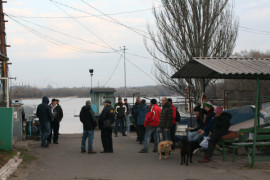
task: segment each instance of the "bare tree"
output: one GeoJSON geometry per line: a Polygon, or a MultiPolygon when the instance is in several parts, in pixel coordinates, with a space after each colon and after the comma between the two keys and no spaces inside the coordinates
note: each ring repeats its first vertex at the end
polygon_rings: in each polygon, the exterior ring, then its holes
{"type": "MultiPolygon", "coordinates": [[[[234,15],[233,5],[229,3],[229,0],[161,0],[163,8],[161,10],[154,8],[153,13],[155,17],[157,29],[157,33],[153,31],[148,24],[148,30],[150,37],[150,45],[148,39],[143,40],[147,49],[151,56],[155,59],[154,63],[155,67],[154,74],[158,81],[163,85],[172,90],[184,95],[189,83],[195,101],[197,101],[201,95],[203,87],[203,81],[200,79],[172,79],[171,76],[181,68],[188,61],[193,57],[227,57],[231,55],[233,51],[238,32],[238,20],[234,15]]],[[[210,81],[211,80],[206,80],[206,86],[210,81]]]]}

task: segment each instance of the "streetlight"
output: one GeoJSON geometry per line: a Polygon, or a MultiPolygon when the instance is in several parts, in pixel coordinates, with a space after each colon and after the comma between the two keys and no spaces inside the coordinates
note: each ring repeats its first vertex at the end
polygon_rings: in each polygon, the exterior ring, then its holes
{"type": "Polygon", "coordinates": [[[92,93],[92,79],[94,70],[93,69],[89,69],[90,74],[91,78],[91,88],[90,93],[92,93]]]}

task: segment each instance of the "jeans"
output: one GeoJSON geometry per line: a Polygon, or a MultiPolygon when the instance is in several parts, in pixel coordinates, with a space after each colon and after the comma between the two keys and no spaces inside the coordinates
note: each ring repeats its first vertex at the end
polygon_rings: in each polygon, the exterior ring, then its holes
{"type": "Polygon", "coordinates": [[[127,115],[126,116],[126,132],[128,132],[129,134],[130,130],[130,114],[129,114],[127,115]]]}
{"type": "Polygon", "coordinates": [[[166,131],[165,128],[161,128],[162,138],[163,141],[169,140],[170,141],[171,140],[170,135],[170,130],[166,131]]]}
{"type": "Polygon", "coordinates": [[[50,122],[40,122],[41,137],[42,142],[41,145],[45,146],[47,143],[48,136],[50,135],[50,122]]]}
{"type": "Polygon", "coordinates": [[[147,125],[144,139],[144,149],[148,151],[149,143],[151,136],[152,133],[154,133],[154,143],[155,141],[154,145],[155,143],[154,147],[154,150],[157,150],[158,148],[159,139],[158,132],[158,127],[154,127],[147,125]]]}
{"type": "Polygon", "coordinates": [[[124,137],[125,133],[125,117],[117,117],[115,123],[115,127],[114,131],[116,132],[114,132],[117,137],[118,133],[118,127],[119,121],[121,123],[122,127],[122,134],[124,137]]]}
{"type": "Polygon", "coordinates": [[[190,130],[187,134],[187,138],[189,142],[197,142],[201,140],[202,138],[202,137],[199,133],[198,131],[190,132],[190,130]]]}
{"type": "Polygon", "coordinates": [[[93,150],[92,143],[93,145],[94,134],[94,130],[83,130],[83,133],[81,145],[81,149],[85,149],[86,138],[87,139],[88,137],[88,149],[89,151],[93,150]]]}

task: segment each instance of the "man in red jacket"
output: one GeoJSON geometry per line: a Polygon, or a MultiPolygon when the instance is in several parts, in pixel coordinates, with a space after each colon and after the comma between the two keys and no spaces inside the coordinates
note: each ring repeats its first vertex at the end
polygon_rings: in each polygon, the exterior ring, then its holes
{"type": "Polygon", "coordinates": [[[158,146],[159,140],[158,131],[158,127],[160,120],[160,116],[161,108],[157,105],[157,101],[156,99],[152,99],[151,101],[151,105],[149,107],[148,113],[147,113],[145,118],[144,127],[146,127],[146,129],[144,141],[144,148],[138,153],[148,153],[149,141],[152,133],[154,133],[154,138],[155,144],[153,152],[158,152],[158,146]]]}

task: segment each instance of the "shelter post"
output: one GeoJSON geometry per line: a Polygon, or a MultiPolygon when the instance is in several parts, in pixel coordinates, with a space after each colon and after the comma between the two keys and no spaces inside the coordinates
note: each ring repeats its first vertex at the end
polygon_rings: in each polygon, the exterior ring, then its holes
{"type": "Polygon", "coordinates": [[[251,167],[254,167],[255,162],[256,150],[256,145],[257,127],[260,126],[260,80],[258,76],[256,80],[257,81],[256,90],[256,100],[255,115],[254,124],[253,145],[252,156],[251,163],[251,167]]]}

